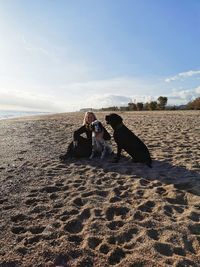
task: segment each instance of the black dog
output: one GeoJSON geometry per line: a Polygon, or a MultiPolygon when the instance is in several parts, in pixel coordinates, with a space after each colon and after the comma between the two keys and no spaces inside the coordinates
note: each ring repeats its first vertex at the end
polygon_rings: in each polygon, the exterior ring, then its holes
{"type": "Polygon", "coordinates": [[[124,125],[122,121],[123,121],[122,117],[114,113],[111,114],[106,116],[105,117],[107,124],[110,124],[114,131],[113,135],[114,139],[117,144],[117,155],[114,162],[118,162],[120,158],[122,149],[123,149],[133,158],[134,162],[139,162],[146,163],[151,169],[151,164],[152,162],[149,151],[145,144],[132,132],[124,125]]]}

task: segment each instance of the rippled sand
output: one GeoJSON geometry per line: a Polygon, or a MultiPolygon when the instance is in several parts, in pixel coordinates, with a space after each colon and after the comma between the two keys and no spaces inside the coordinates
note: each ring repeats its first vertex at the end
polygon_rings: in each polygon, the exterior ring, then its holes
{"type": "MultiPolygon", "coordinates": [[[[124,123],[137,135],[143,140],[150,150],[153,160],[153,169],[139,163],[133,163],[125,152],[123,157],[118,164],[112,163],[110,158],[103,160],[96,158],[92,160],[85,159],[68,161],[65,165],[58,161],[59,154],[64,153],[72,137],[72,132],[82,124],[83,113],[70,113],[10,120],[0,121],[0,182],[1,186],[0,201],[0,267],[57,266],[75,266],[79,267],[102,266],[144,267],[157,266],[200,266],[200,111],[176,111],[164,112],[156,111],[154,112],[130,112],[119,113],[124,119],[124,123]]],[[[105,124],[104,116],[109,113],[97,113],[97,117],[105,124]]],[[[112,148],[116,151],[116,145],[112,139],[112,148]]],[[[112,135],[111,126],[105,125],[108,130],[112,135]]]]}

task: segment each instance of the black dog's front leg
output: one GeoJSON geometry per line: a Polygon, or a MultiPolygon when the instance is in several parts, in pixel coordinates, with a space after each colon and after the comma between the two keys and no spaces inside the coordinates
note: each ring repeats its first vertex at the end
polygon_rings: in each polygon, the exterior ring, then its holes
{"type": "Polygon", "coordinates": [[[122,149],[118,144],[117,147],[117,155],[114,157],[113,162],[113,163],[117,163],[119,160],[121,156],[121,153],[122,149]]]}

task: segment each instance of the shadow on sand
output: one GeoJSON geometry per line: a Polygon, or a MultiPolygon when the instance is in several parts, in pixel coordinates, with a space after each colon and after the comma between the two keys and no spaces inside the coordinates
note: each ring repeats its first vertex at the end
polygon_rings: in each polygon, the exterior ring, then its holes
{"type": "Polygon", "coordinates": [[[133,163],[132,160],[126,157],[122,157],[118,163],[112,163],[112,159],[108,158],[104,160],[100,160],[99,158],[95,158],[91,160],[87,159],[69,160],[64,164],[68,164],[72,163],[78,166],[87,165],[94,167],[98,169],[103,169],[104,172],[115,172],[119,174],[132,176],[135,178],[141,178],[151,180],[157,180],[163,183],[168,184],[173,184],[175,188],[189,192],[194,194],[200,196],[200,172],[186,169],[184,166],[178,166],[174,165],[170,162],[166,161],[153,160],[152,169],[141,163],[133,163]]]}

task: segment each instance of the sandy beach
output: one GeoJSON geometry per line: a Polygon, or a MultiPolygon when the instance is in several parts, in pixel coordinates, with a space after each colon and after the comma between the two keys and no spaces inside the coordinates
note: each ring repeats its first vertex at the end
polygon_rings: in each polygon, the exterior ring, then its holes
{"type": "MultiPolygon", "coordinates": [[[[67,267],[101,267],[112,266],[129,267],[174,266],[178,267],[191,266],[200,266],[200,111],[161,111],[147,112],[124,112],[118,113],[123,117],[125,125],[141,138],[149,148],[153,161],[152,169],[140,163],[133,163],[125,152],[119,163],[112,163],[110,157],[103,160],[98,158],[90,159],[71,160],[64,164],[59,161],[59,155],[64,153],[72,138],[72,132],[82,124],[83,113],[70,113],[5,120],[0,121],[0,182],[1,186],[0,199],[0,267],[27,267],[31,266],[50,267],[60,266],[67,267]]],[[[105,115],[110,112],[96,113],[98,119],[103,123],[112,136],[113,131],[109,125],[105,125],[105,115]]],[[[112,137],[112,148],[116,152],[116,145],[112,137]]]]}

